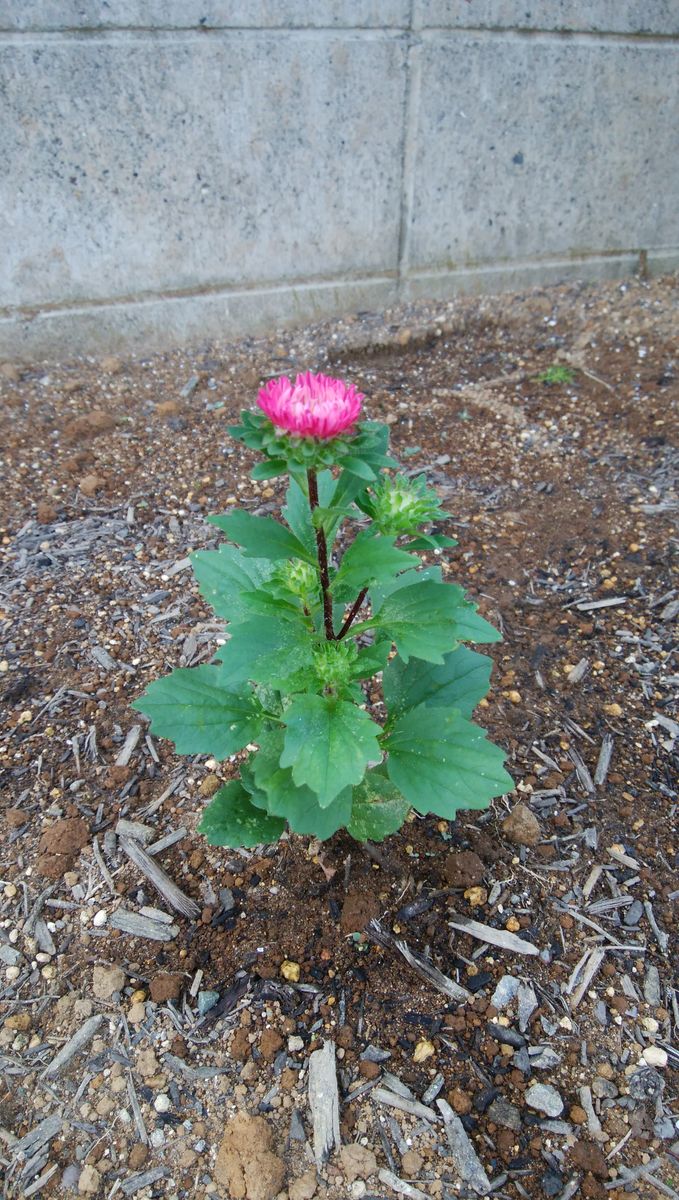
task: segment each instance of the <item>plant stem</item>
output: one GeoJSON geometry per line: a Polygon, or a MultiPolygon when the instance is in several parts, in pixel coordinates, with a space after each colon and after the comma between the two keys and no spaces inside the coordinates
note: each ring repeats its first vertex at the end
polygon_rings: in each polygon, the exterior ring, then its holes
{"type": "MultiPolygon", "coordinates": [[[[329,642],[336,639],[333,628],[332,602],[330,594],[330,584],[328,568],[328,559],[326,538],[324,530],[319,526],[316,530],[316,539],[320,576],[323,606],[324,623],[326,638],[329,642]]],[[[315,471],[308,469],[307,474],[310,507],[312,513],[319,505],[317,479],[315,471]]]]}
{"type": "Polygon", "coordinates": [[[340,630],[337,636],[337,640],[341,640],[345,636],[352,624],[368,592],[368,587],[362,589],[353,605],[340,630]]]}

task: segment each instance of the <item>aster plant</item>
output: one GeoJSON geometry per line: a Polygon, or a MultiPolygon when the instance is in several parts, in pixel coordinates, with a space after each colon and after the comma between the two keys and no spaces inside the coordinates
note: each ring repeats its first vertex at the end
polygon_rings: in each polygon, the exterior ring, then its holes
{"type": "Polygon", "coordinates": [[[204,812],[198,829],[213,846],[246,847],[275,840],[286,830],[325,839],[343,827],[357,840],[380,840],[399,829],[412,810],[453,820],[458,809],[479,809],[513,787],[500,751],[470,717],[489,686],[491,659],[463,644],[497,642],[499,635],[457,585],[443,581],[441,565],[424,565],[419,552],[441,552],[457,543],[437,530],[446,514],[426,480],[397,473],[398,464],[388,455],[388,427],[360,418],[364,397],[337,379],[308,373],[272,381],[259,392],[258,410],[245,412],[230,434],[263,457],[251,473],[256,480],[289,477],[282,520],[238,510],[208,518],[227,536],[219,549],[194,553],[192,563],[202,595],[228,623],[228,638],[211,663],[177,671],[151,684],[134,706],[150,718],[154,732],[173,741],[179,754],[208,754],[221,761],[246,751],[237,778],[222,786],[204,812]],[[380,689],[381,701],[368,709],[380,689]]]}

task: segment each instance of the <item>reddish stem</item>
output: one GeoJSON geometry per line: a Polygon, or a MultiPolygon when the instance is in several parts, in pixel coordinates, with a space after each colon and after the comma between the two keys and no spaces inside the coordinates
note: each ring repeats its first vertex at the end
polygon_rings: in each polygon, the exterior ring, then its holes
{"type": "Polygon", "coordinates": [[[359,594],[343,624],[337,637],[337,640],[341,640],[346,634],[350,628],[368,592],[367,586],[359,594]]]}
{"type": "MultiPolygon", "coordinates": [[[[333,628],[332,602],[330,594],[330,584],[328,566],[327,544],[324,530],[320,526],[315,529],[322,595],[325,633],[328,641],[336,640],[333,628]]],[[[317,479],[314,471],[308,469],[307,474],[310,507],[312,513],[319,505],[317,479]]]]}

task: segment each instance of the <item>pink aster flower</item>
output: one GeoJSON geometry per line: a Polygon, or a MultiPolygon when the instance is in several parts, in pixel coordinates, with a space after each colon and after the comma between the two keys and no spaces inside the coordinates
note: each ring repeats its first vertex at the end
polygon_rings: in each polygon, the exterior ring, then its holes
{"type": "Polygon", "coordinates": [[[284,376],[270,382],[259,391],[258,404],[277,427],[297,436],[329,439],[337,436],[352,426],[358,417],[362,407],[363,395],[357,392],[355,386],[327,376],[307,372],[298,375],[294,383],[284,376]]]}

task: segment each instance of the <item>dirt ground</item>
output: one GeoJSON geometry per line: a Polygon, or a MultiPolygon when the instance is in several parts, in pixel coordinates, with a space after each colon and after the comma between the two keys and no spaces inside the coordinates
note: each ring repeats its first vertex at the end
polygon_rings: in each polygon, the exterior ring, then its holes
{"type": "Polygon", "coordinates": [[[676,975],[677,827],[677,442],[679,279],[558,287],[365,314],[292,332],[153,357],[0,365],[3,470],[0,584],[0,1014],[0,1167],[6,1197],[76,1193],[109,1196],[360,1197],[676,1197],[679,1190],[678,1000],[676,975]],[[350,379],[367,395],[367,415],[391,424],[392,449],[407,471],[425,472],[454,515],[444,528],[460,540],[446,568],[502,630],[490,695],[475,717],[506,750],[516,790],[483,813],[461,813],[453,824],[419,814],[381,846],[362,846],[341,833],[322,845],[301,837],[240,854],[211,849],[195,831],[203,805],[239,764],[176,757],[129,706],[151,678],[211,658],[222,630],[192,583],[187,554],[220,540],[204,516],[237,503],[254,512],[277,512],[281,491],[248,478],[253,458],[225,432],[265,379],[309,368],[350,379]],[[316,1171],[308,1088],[310,1056],[326,1041],[335,1046],[343,1149],[316,1171]],[[200,911],[196,919],[174,912],[124,850],[124,835],[135,837],[200,911]],[[405,959],[397,940],[471,994],[460,1004],[405,959]],[[493,933],[515,935],[511,948],[494,945],[493,933]]]}

